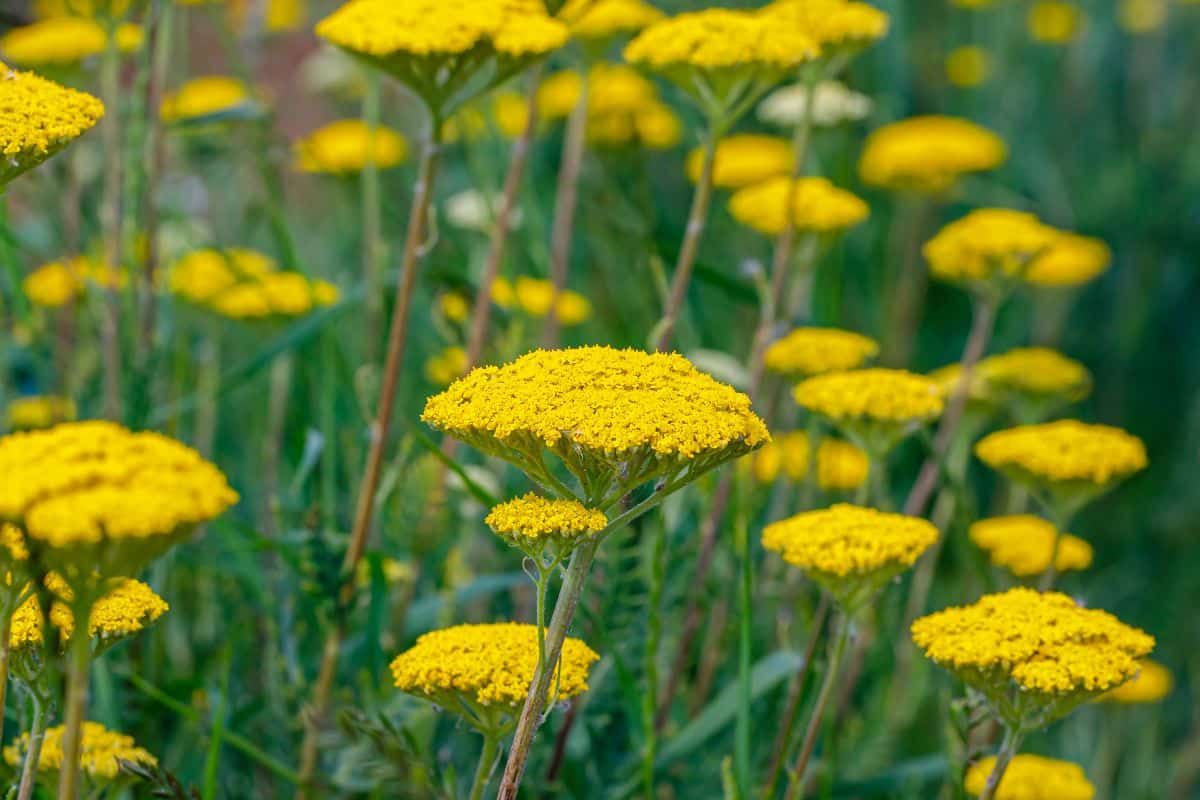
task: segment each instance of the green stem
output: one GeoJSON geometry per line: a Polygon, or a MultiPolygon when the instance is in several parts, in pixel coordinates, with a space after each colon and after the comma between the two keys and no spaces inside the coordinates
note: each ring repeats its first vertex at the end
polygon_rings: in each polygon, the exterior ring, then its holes
{"type": "Polygon", "coordinates": [[[650,539],[647,555],[648,610],[646,643],[643,656],[645,677],[645,686],[642,697],[641,712],[645,743],[642,755],[642,776],[646,800],[655,800],[654,764],[657,757],[658,731],[655,719],[658,699],[658,655],[662,630],[662,616],[660,612],[665,581],[667,531],[664,525],[655,525],[649,533],[650,539]]]}
{"type": "MultiPolygon", "coordinates": [[[[102,122],[105,171],[101,212],[101,219],[104,237],[104,269],[113,271],[121,269],[121,211],[122,177],[120,57],[113,23],[106,28],[106,46],[101,56],[100,73],[100,93],[108,110],[102,122]]],[[[115,286],[106,286],[104,293],[104,309],[101,314],[101,334],[104,370],[103,383],[104,414],[108,419],[119,421],[122,417],[122,364],[120,330],[120,303],[115,286]]],[[[111,276],[105,274],[106,284],[111,276]]]]}
{"type": "Polygon", "coordinates": [[[1063,513],[1055,507],[1055,503],[1047,503],[1048,515],[1055,528],[1055,537],[1051,552],[1051,558],[1039,581],[1038,588],[1042,591],[1047,591],[1053,588],[1058,574],[1057,562],[1064,532],[1070,520],[1070,515],[1063,513]]]}
{"type": "MultiPolygon", "coordinates": [[[[75,800],[79,797],[81,781],[80,762],[83,728],[88,706],[88,685],[91,656],[91,643],[85,623],[80,623],[69,643],[64,730],[62,740],[63,758],[61,764],[58,800],[75,800]]],[[[90,603],[75,603],[73,611],[75,620],[88,620],[90,611],[90,603]]]]}
{"type": "Polygon", "coordinates": [[[739,610],[738,681],[739,700],[735,736],[735,775],[740,797],[749,799],[751,791],[752,684],[753,584],[753,561],[749,530],[749,516],[744,475],[738,475],[735,479],[735,491],[734,536],[741,568],[740,573],[738,599],[739,610]]]}
{"type": "Polygon", "coordinates": [[[1011,761],[1017,752],[1023,735],[1017,729],[1006,726],[1004,738],[993,769],[987,780],[983,791],[979,796],[978,800],[994,800],[999,785],[1011,761]]]}
{"type": "MultiPolygon", "coordinates": [[[[382,210],[379,169],[373,158],[368,158],[361,175],[361,189],[364,284],[366,288],[366,352],[367,363],[374,363],[378,352],[376,343],[381,329],[380,323],[383,313],[383,273],[382,210]]],[[[381,112],[381,78],[375,70],[369,70],[366,75],[367,82],[362,107],[363,118],[372,139],[368,144],[368,152],[374,154],[373,138],[380,124],[381,112]]]]}
{"type": "Polygon", "coordinates": [[[564,138],[560,170],[557,183],[554,216],[552,224],[550,277],[554,290],[554,301],[545,319],[542,335],[542,346],[548,349],[558,346],[560,330],[557,303],[559,296],[566,287],[569,271],[571,249],[577,205],[579,182],[586,145],[589,97],[589,76],[586,64],[581,72],[580,95],[569,117],[564,138]]]}
{"type": "Polygon", "coordinates": [[[499,746],[496,736],[490,733],[485,733],[483,746],[475,773],[469,800],[482,800],[496,761],[499,746]]]}
{"type": "Polygon", "coordinates": [[[837,678],[841,663],[849,638],[851,623],[848,618],[843,617],[837,621],[838,629],[832,645],[822,685],[808,723],[801,750],[791,774],[789,786],[785,796],[786,800],[797,800],[805,796],[806,776],[807,769],[821,726],[821,722],[837,678]]]}

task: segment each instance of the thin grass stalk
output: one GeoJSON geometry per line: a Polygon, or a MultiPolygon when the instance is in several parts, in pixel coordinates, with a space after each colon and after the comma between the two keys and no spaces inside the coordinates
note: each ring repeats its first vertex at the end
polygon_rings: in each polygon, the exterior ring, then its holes
{"type": "Polygon", "coordinates": [[[900,209],[900,217],[896,222],[900,243],[900,250],[895,259],[902,265],[891,281],[885,321],[886,336],[883,341],[884,350],[879,361],[886,366],[903,367],[908,364],[915,341],[916,328],[927,289],[928,276],[919,263],[921,239],[927,226],[927,222],[935,207],[933,202],[923,197],[914,197],[900,209]]]}
{"type": "Polygon", "coordinates": [[[844,617],[837,621],[838,631],[832,643],[826,670],[819,693],[809,719],[802,745],[793,769],[785,800],[797,800],[805,796],[807,768],[813,752],[823,717],[837,679],[841,663],[850,635],[851,621],[844,617]]]}
{"type": "MultiPolygon", "coordinates": [[[[441,121],[435,117],[430,122],[430,138],[423,147],[404,246],[401,269],[389,337],[379,401],[370,431],[370,445],[367,461],[359,487],[353,528],[342,566],[344,579],[337,601],[343,609],[353,601],[356,568],[365,551],[373,517],[376,498],[408,336],[409,319],[420,253],[440,154],[441,121]]],[[[317,679],[314,684],[301,750],[299,799],[308,798],[317,760],[317,732],[321,725],[328,705],[344,630],[340,619],[330,628],[324,645],[317,679]]]]}
{"type": "MultiPolygon", "coordinates": [[[[104,241],[104,268],[116,272],[121,264],[122,174],[120,55],[115,34],[115,20],[106,20],[106,45],[101,57],[100,70],[100,92],[107,111],[101,123],[105,171],[100,215],[104,241]]],[[[100,323],[103,364],[103,411],[106,418],[118,421],[123,417],[122,387],[122,362],[120,324],[120,300],[110,275],[105,273],[104,307],[100,323]]]]}
{"type": "MultiPolygon", "coordinates": [[[[383,315],[383,266],[382,209],[379,168],[373,158],[368,158],[361,175],[361,200],[363,255],[363,276],[366,289],[365,339],[367,364],[374,364],[378,355],[377,343],[383,315]]],[[[362,115],[368,130],[368,153],[374,153],[374,141],[381,118],[381,76],[371,69],[366,75],[366,88],[362,103],[362,115]]]]}
{"type": "Polygon", "coordinates": [[[550,310],[545,319],[542,337],[542,346],[549,350],[559,345],[561,326],[557,312],[558,298],[567,286],[581,170],[585,151],[589,101],[589,80],[585,70],[581,82],[580,96],[568,119],[556,191],[555,213],[552,225],[550,277],[554,292],[550,310]]]}
{"type": "Polygon", "coordinates": [[[38,765],[48,723],[47,700],[39,695],[39,690],[31,689],[30,694],[33,710],[25,755],[23,759],[21,774],[17,796],[17,800],[32,800],[33,796],[38,765]]]}
{"type": "Polygon", "coordinates": [[[5,618],[0,627],[0,663],[0,744],[3,740],[3,722],[5,718],[7,695],[7,689],[9,681],[11,650],[10,640],[12,623],[12,612],[5,613],[5,618]]]}

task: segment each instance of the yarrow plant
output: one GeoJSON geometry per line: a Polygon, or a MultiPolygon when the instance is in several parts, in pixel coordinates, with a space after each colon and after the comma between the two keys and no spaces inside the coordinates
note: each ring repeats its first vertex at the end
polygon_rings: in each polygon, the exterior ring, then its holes
{"type": "Polygon", "coordinates": [[[968,534],[974,544],[987,552],[993,565],[1003,568],[1020,578],[1042,575],[1048,568],[1053,557],[1055,572],[1062,573],[1068,571],[1085,569],[1092,564],[1093,549],[1084,539],[1065,533],[1060,536],[1054,525],[1041,518],[1027,514],[981,519],[970,526],[968,534]]]}
{"type": "Polygon", "coordinates": [[[802,327],[793,330],[771,344],[764,353],[764,362],[767,369],[780,374],[793,377],[807,377],[832,372],[839,372],[858,369],[879,353],[878,344],[871,338],[854,332],[831,328],[802,327]]]}
{"type": "MultiPolygon", "coordinates": [[[[98,722],[88,721],[83,724],[81,749],[75,769],[83,770],[84,787],[88,797],[98,797],[117,792],[133,782],[131,776],[121,770],[119,762],[123,761],[152,767],[158,763],[155,756],[135,743],[133,737],[108,730],[98,722]]],[[[39,781],[51,789],[61,782],[62,778],[73,771],[67,748],[67,730],[63,725],[46,730],[44,742],[36,756],[36,774],[39,781]]],[[[4,759],[11,767],[24,763],[31,751],[29,734],[24,734],[2,752],[4,759]]]]}
{"type": "Polygon", "coordinates": [[[867,138],[859,163],[859,173],[865,183],[890,189],[927,194],[942,194],[952,189],[963,176],[995,169],[1007,159],[1007,147],[1000,137],[983,127],[964,119],[941,116],[925,116],[906,119],[879,128],[867,138]]]}

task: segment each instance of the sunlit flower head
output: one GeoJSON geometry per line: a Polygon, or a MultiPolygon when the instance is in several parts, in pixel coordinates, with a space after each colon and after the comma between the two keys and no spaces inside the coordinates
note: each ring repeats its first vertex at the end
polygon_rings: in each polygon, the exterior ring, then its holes
{"type": "MultiPolygon", "coordinates": [[[[717,143],[713,168],[713,185],[721,188],[736,189],[756,184],[769,178],[788,175],[792,170],[795,158],[790,142],[784,138],[759,134],[736,134],[722,139],[717,143]]],[[[692,150],[687,157],[686,172],[689,179],[694,183],[700,180],[704,158],[704,149],[699,147],[692,150]]]]}
{"type": "MultiPolygon", "coordinates": [[[[682,135],[682,124],[672,110],[662,102],[653,83],[627,65],[599,62],[590,68],[587,81],[588,101],[587,139],[594,145],[615,147],[636,144],[655,149],[665,149],[677,145],[682,135]]],[[[539,115],[551,120],[567,118],[575,108],[581,97],[583,82],[577,71],[562,71],[548,77],[538,89],[539,115]]]]}
{"type": "Polygon", "coordinates": [[[252,104],[254,100],[250,90],[240,79],[227,76],[211,75],[191,79],[163,98],[160,112],[164,121],[178,123],[204,119],[230,113],[252,104]]]}
{"type": "Polygon", "coordinates": [[[608,523],[606,515],[601,511],[587,508],[576,500],[550,499],[532,493],[494,506],[485,519],[485,523],[500,538],[536,558],[548,547],[557,552],[559,557],[565,556],[577,543],[603,531],[608,523]]]}
{"type": "Polygon", "coordinates": [[[1032,39],[1041,43],[1058,45],[1070,43],[1077,38],[1085,21],[1082,9],[1074,3],[1060,0],[1041,0],[1031,5],[1026,18],[1028,31],[1032,39]]]}
{"type": "MultiPolygon", "coordinates": [[[[1092,800],[1095,796],[1095,788],[1088,780],[1082,768],[1075,763],[1025,754],[1017,754],[1008,765],[994,795],[995,800],[1092,800]]],[[[981,796],[998,759],[993,755],[977,760],[968,768],[964,782],[965,791],[972,796],[981,796]]]]}
{"type": "MultiPolygon", "coordinates": [[[[25,67],[51,68],[71,65],[101,54],[107,47],[107,38],[104,27],[98,21],[80,17],[64,16],[51,18],[28,25],[11,29],[0,38],[0,51],[6,59],[25,67]]],[[[143,35],[141,28],[132,24],[121,24],[115,33],[117,49],[126,53],[136,51],[142,45],[143,35]]]]}
{"type": "Polygon", "coordinates": [[[922,252],[932,274],[943,280],[974,288],[1022,281],[1034,260],[1048,251],[1062,233],[1043,223],[1034,214],[999,208],[985,208],[973,211],[945,226],[923,246],[922,252]]]}
{"type": "MultiPolygon", "coordinates": [[[[118,762],[123,760],[147,766],[157,765],[157,759],[145,749],[136,745],[133,737],[108,730],[98,722],[85,721],[82,725],[82,739],[79,765],[87,782],[95,786],[113,782],[122,775],[118,762]]],[[[49,785],[56,784],[58,775],[62,769],[64,756],[63,748],[64,726],[55,726],[45,731],[37,766],[39,778],[45,777],[49,785]]],[[[4,761],[15,768],[22,764],[29,742],[29,733],[23,733],[15,742],[3,750],[4,761]]]]}
{"type": "Polygon", "coordinates": [[[557,16],[569,25],[572,37],[587,40],[601,40],[616,36],[634,33],[664,18],[666,14],[643,0],[569,0],[557,16]]]}
{"type": "Polygon", "coordinates": [[[870,368],[828,373],[808,378],[795,387],[794,398],[799,405],[829,420],[856,444],[876,456],[885,454],[903,438],[925,424],[941,415],[945,403],[943,394],[938,384],[927,377],[901,370],[870,368]]]}
{"type": "Polygon", "coordinates": [[[1099,700],[1112,703],[1128,704],[1156,703],[1168,696],[1174,687],[1174,679],[1170,669],[1154,660],[1146,659],[1141,662],[1137,674],[1129,681],[1101,696],[1099,700]]]}
{"type": "Polygon", "coordinates": [[[992,433],[976,444],[975,452],[984,463],[1021,483],[1065,491],[1077,490],[1094,493],[1110,487],[1147,466],[1146,450],[1141,440],[1118,428],[1102,425],[1086,424],[1072,419],[1048,423],[1021,426],[992,433]]]}
{"type": "MultiPolygon", "coordinates": [[[[822,81],[812,89],[812,125],[819,127],[828,127],[864,119],[870,114],[874,104],[868,96],[854,91],[837,81],[822,81]]],[[[796,83],[775,90],[760,103],[757,110],[758,117],[763,121],[782,127],[793,128],[803,123],[808,115],[810,89],[806,83],[796,83]]]]}
{"type": "MultiPolygon", "coordinates": [[[[169,610],[169,605],[146,584],[133,579],[123,579],[93,604],[89,616],[88,634],[101,647],[139,633],[169,610]]],[[[43,643],[43,613],[37,596],[30,596],[12,617],[10,639],[11,648],[41,647],[43,643]]],[[[46,584],[56,598],[50,610],[50,622],[57,629],[63,646],[75,633],[74,615],[67,604],[73,597],[72,591],[56,573],[47,574],[46,584]]]]}
{"type": "Polygon", "coordinates": [[[300,317],[325,307],[334,305],[340,300],[340,290],[328,281],[311,279],[301,273],[292,271],[277,271],[241,282],[213,297],[208,304],[211,310],[227,318],[245,321],[285,320],[300,317]]]}
{"type": "Polygon", "coordinates": [[[1059,235],[1048,249],[1036,258],[1027,268],[1024,279],[1027,283],[1042,287],[1074,287],[1088,282],[1104,272],[1111,264],[1112,254],[1108,246],[1099,239],[1064,232],[1059,235]]]}
{"type": "Polygon", "coordinates": [[[779,235],[785,228],[788,202],[791,198],[793,230],[804,233],[834,234],[856,225],[866,219],[869,213],[867,204],[853,193],[837,187],[823,177],[803,177],[795,180],[785,177],[775,177],[738,190],[730,199],[729,208],[731,215],[740,222],[765,235],[779,235]]]}
{"type": "Polygon", "coordinates": [[[169,272],[169,287],[173,293],[190,302],[203,305],[212,301],[224,292],[243,282],[257,279],[278,270],[274,259],[258,251],[246,248],[229,248],[222,250],[206,248],[187,253],[172,265],[169,272]]]}
{"type": "MultiPolygon", "coordinates": [[[[765,484],[772,483],[782,475],[796,484],[807,478],[812,454],[806,431],[792,431],[774,435],[772,439],[749,457],[751,470],[756,480],[765,484]]],[[[847,441],[826,437],[821,439],[817,452],[817,485],[824,491],[851,491],[865,483],[869,473],[869,459],[862,449],[847,441]]]]}
{"type": "Polygon", "coordinates": [[[387,127],[379,126],[373,130],[359,118],[331,122],[295,143],[295,158],[297,168],[304,172],[317,173],[348,174],[361,172],[371,163],[384,170],[397,166],[405,161],[408,151],[407,142],[401,134],[387,127]]]}
{"type": "Polygon", "coordinates": [[[780,25],[776,16],[763,12],[708,9],[676,15],[650,25],[626,47],[624,54],[627,61],[661,71],[693,68],[701,70],[742,69],[760,66],[781,74],[817,56],[817,44],[811,37],[780,25]]]}
{"type": "Polygon", "coordinates": [[[1093,557],[1092,546],[1078,537],[1064,533],[1059,538],[1055,526],[1041,518],[1032,515],[1020,514],[984,519],[972,524],[968,531],[971,542],[988,553],[992,565],[1006,569],[1018,577],[1029,577],[1043,574],[1048,568],[1057,543],[1057,556],[1054,569],[1059,573],[1085,569],[1091,565],[1093,557]]]}
{"type": "Polygon", "coordinates": [[[0,169],[0,188],[16,177],[54,155],[95,125],[104,114],[104,104],[90,95],[67,88],[29,72],[17,71],[0,62],[0,105],[5,111],[0,117],[0,153],[5,157],[0,169]]]}
{"type": "Polygon", "coordinates": [[[802,327],[793,330],[771,344],[764,353],[764,364],[768,370],[790,376],[810,376],[835,371],[856,370],[879,353],[878,344],[872,339],[857,333],[833,328],[802,327]]]}
{"type": "Polygon", "coordinates": [[[36,395],[17,398],[11,401],[6,410],[8,430],[32,430],[46,428],[62,422],[73,421],[76,416],[76,406],[71,398],[54,395],[36,395]]]}
{"type": "Polygon", "coordinates": [[[995,169],[1007,159],[1007,149],[1002,139],[990,131],[965,119],[941,116],[922,116],[899,121],[879,128],[867,138],[859,163],[859,173],[865,183],[885,188],[935,194],[947,192],[963,175],[995,169]]]}

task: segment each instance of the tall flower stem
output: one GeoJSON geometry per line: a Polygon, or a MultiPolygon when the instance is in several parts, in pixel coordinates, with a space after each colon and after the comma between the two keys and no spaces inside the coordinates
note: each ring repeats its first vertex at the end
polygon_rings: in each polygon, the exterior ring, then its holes
{"type": "Polygon", "coordinates": [[[120,301],[115,284],[115,275],[121,263],[122,141],[121,119],[120,54],[116,39],[116,20],[108,19],[106,27],[106,46],[101,56],[100,71],[100,90],[103,102],[108,110],[102,121],[102,140],[105,169],[101,210],[100,214],[104,236],[105,308],[101,315],[101,335],[104,373],[103,384],[103,406],[105,418],[119,421],[123,416],[122,387],[122,365],[120,319],[120,301]]]}
{"type": "Polygon", "coordinates": [[[33,710],[26,750],[23,760],[21,776],[16,800],[32,800],[33,796],[38,765],[48,723],[48,699],[42,696],[40,689],[32,688],[30,693],[33,710]]]}
{"type": "MultiPolygon", "coordinates": [[[[365,323],[367,363],[374,363],[378,353],[377,343],[383,314],[383,268],[382,211],[379,169],[373,157],[368,158],[361,175],[361,203],[363,250],[363,276],[366,289],[366,310],[365,323]]],[[[369,132],[368,153],[374,153],[374,138],[380,125],[381,77],[373,70],[366,75],[366,89],[362,104],[363,120],[369,132]]]]}
{"type": "Polygon", "coordinates": [[[1023,736],[1017,729],[1006,725],[1004,738],[993,769],[987,780],[983,791],[979,796],[978,800],[994,800],[999,785],[1009,765],[1016,754],[1023,736]]]}
{"type": "MultiPolygon", "coordinates": [[[[423,147],[407,230],[389,337],[379,401],[371,428],[368,458],[359,487],[354,524],[343,562],[343,582],[338,601],[343,608],[352,602],[355,589],[355,570],[365,551],[373,516],[375,503],[408,336],[408,325],[417,272],[441,146],[441,119],[435,114],[431,120],[429,138],[423,147]]],[[[301,749],[300,788],[296,796],[302,800],[309,796],[317,759],[317,733],[327,709],[344,631],[344,624],[340,616],[327,634],[317,679],[313,687],[305,735],[301,749]]]]}
{"type": "Polygon", "coordinates": [[[851,621],[844,617],[835,623],[839,627],[831,645],[831,649],[821,687],[810,716],[801,748],[792,772],[785,800],[797,800],[805,796],[806,773],[821,725],[824,714],[836,682],[851,630],[851,621]]]}
{"type": "Polygon", "coordinates": [[[560,322],[556,312],[558,298],[567,285],[571,248],[577,204],[579,182],[585,150],[589,100],[589,81],[585,70],[581,80],[580,94],[568,120],[564,141],[556,191],[555,213],[552,225],[550,278],[554,291],[554,300],[545,319],[541,344],[548,349],[559,346],[560,322]]]}
{"type": "Polygon", "coordinates": [[[483,745],[475,773],[471,791],[469,795],[469,800],[479,800],[483,797],[497,758],[499,743],[497,737],[491,733],[485,733],[483,737],[483,745]]]}
{"type": "MultiPolygon", "coordinates": [[[[69,641],[64,727],[62,742],[63,758],[57,800],[77,800],[80,794],[80,760],[83,728],[88,706],[88,694],[89,670],[91,659],[91,645],[86,623],[81,623],[69,641]]],[[[88,620],[91,603],[76,602],[73,611],[75,620],[88,620]]]]}
{"type": "Polygon", "coordinates": [[[648,588],[647,607],[648,611],[646,640],[643,654],[645,682],[642,698],[642,722],[645,741],[642,756],[642,769],[643,787],[646,800],[655,800],[654,768],[658,747],[658,731],[655,724],[658,683],[658,658],[662,632],[661,606],[666,576],[667,531],[662,525],[653,527],[649,534],[650,538],[647,554],[647,577],[648,588]]]}

